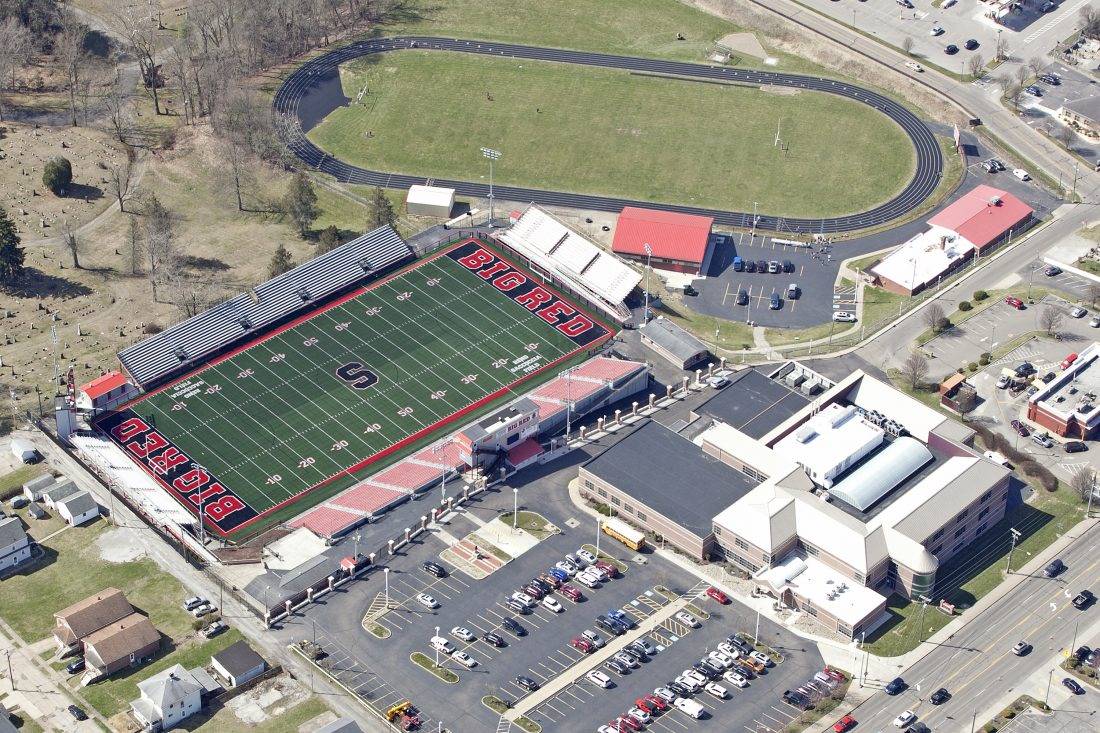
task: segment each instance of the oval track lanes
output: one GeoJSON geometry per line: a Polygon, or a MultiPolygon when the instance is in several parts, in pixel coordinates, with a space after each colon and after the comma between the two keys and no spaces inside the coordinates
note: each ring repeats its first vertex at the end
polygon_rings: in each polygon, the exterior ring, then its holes
{"type": "MultiPolygon", "coordinates": [[[[884,95],[846,82],[817,77],[664,60],[508,44],[427,37],[394,37],[360,41],[307,61],[284,80],[273,101],[274,110],[297,121],[298,132],[287,141],[289,149],[307,165],[342,182],[400,189],[428,182],[425,177],[378,172],[345,163],[322,150],[301,133],[301,102],[318,82],[331,79],[339,65],[367,55],[409,49],[436,50],[549,61],[757,85],[781,86],[835,94],[873,106],[898,124],[909,137],[917,154],[914,177],[896,197],[866,212],[822,219],[788,218],[762,214],[757,217],[756,229],[809,233],[832,233],[852,231],[887,224],[913,210],[932,194],[941,179],[943,160],[939,145],[927,125],[904,106],[884,95]]],[[[504,200],[618,213],[625,206],[658,206],[671,211],[709,216],[721,225],[746,228],[753,226],[752,214],[644,201],[507,186],[494,186],[494,197],[504,200]]],[[[454,188],[459,195],[485,198],[489,192],[486,184],[433,178],[433,185],[454,188]]]]}

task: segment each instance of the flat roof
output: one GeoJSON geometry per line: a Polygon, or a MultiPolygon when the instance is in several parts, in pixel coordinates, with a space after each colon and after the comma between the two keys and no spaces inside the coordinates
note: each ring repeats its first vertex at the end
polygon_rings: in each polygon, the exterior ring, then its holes
{"type": "Polygon", "coordinates": [[[862,415],[855,406],[833,402],[829,404],[776,443],[773,448],[779,452],[794,456],[796,461],[805,468],[815,482],[827,487],[841,480],[839,476],[884,442],[885,432],[862,415]]]}
{"type": "Polygon", "coordinates": [[[1100,415],[1100,366],[1096,363],[1100,353],[1100,344],[1095,342],[1078,353],[1078,357],[1069,369],[1061,372],[1047,385],[1030,399],[1045,410],[1067,421],[1076,414],[1078,420],[1090,426],[1100,415]]]}
{"type": "Polygon", "coordinates": [[[721,390],[713,397],[697,409],[699,413],[723,422],[758,440],[800,410],[809,402],[809,398],[753,368],[741,372],[732,378],[732,383],[721,390]]]}
{"type": "Polygon", "coordinates": [[[956,262],[967,256],[974,250],[974,246],[967,240],[955,235],[944,235],[942,229],[930,229],[916,235],[889,254],[872,268],[872,272],[880,277],[887,279],[909,290],[913,290],[930,282],[946,271],[956,262]]]}
{"type": "Polygon", "coordinates": [[[855,627],[878,609],[887,600],[884,596],[829,567],[815,558],[792,556],[782,563],[763,574],[762,578],[779,591],[789,588],[849,627],[855,627]]]}
{"type": "Polygon", "coordinates": [[[708,352],[709,348],[706,344],[682,327],[662,315],[639,327],[640,333],[651,340],[683,361],[688,362],[701,352],[708,352]]]}
{"type": "Polygon", "coordinates": [[[583,466],[586,470],[701,538],[712,534],[713,517],[747,494],[757,483],[744,474],[702,452],[700,447],[656,421],[649,421],[583,466]]]}
{"type": "Polygon", "coordinates": [[[997,239],[1010,229],[1026,219],[1033,213],[1032,209],[1014,195],[987,185],[978,185],[928,220],[929,225],[942,227],[955,232],[976,246],[980,248],[997,239]]]}

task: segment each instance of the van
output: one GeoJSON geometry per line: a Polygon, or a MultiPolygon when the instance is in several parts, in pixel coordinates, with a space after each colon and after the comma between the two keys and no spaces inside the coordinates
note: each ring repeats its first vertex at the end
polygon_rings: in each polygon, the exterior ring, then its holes
{"type": "Polygon", "coordinates": [[[733,259],[733,269],[738,272],[744,271],[744,262],[743,258],[739,256],[735,256],[733,259]]]}
{"type": "Polygon", "coordinates": [[[697,719],[701,718],[705,710],[703,706],[696,701],[686,698],[678,698],[673,702],[676,708],[693,718],[697,719]]]}
{"type": "Polygon", "coordinates": [[[800,293],[799,288],[796,284],[793,283],[788,285],[787,292],[787,298],[792,300],[798,298],[800,293]]]}

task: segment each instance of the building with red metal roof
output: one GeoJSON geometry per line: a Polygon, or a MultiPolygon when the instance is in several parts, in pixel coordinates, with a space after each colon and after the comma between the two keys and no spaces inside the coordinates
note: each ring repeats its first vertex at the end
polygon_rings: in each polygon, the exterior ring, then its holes
{"type": "Polygon", "coordinates": [[[84,410],[96,410],[107,409],[116,406],[136,393],[136,389],[128,381],[125,375],[118,371],[110,371],[83,385],[79,388],[77,398],[77,407],[84,410]]]}
{"type": "Polygon", "coordinates": [[[633,207],[625,207],[619,216],[614,235],[612,250],[616,255],[645,263],[650,256],[652,267],[691,274],[700,274],[709,250],[713,219],[709,217],[633,207]],[[651,248],[651,254],[646,253],[646,244],[651,248]]]}
{"type": "Polygon", "coordinates": [[[987,185],[979,185],[927,221],[930,226],[943,228],[958,235],[974,246],[979,252],[1002,239],[1012,230],[1027,222],[1033,214],[1033,210],[1014,195],[987,185]]]}

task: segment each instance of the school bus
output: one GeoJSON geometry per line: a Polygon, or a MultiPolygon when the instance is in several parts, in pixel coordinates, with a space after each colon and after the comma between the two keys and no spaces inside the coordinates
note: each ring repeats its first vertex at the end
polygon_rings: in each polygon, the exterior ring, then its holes
{"type": "Polygon", "coordinates": [[[601,521],[601,527],[603,532],[609,536],[619,541],[628,547],[636,551],[642,549],[645,545],[645,537],[643,533],[631,527],[620,520],[613,518],[606,518],[601,521]]]}

